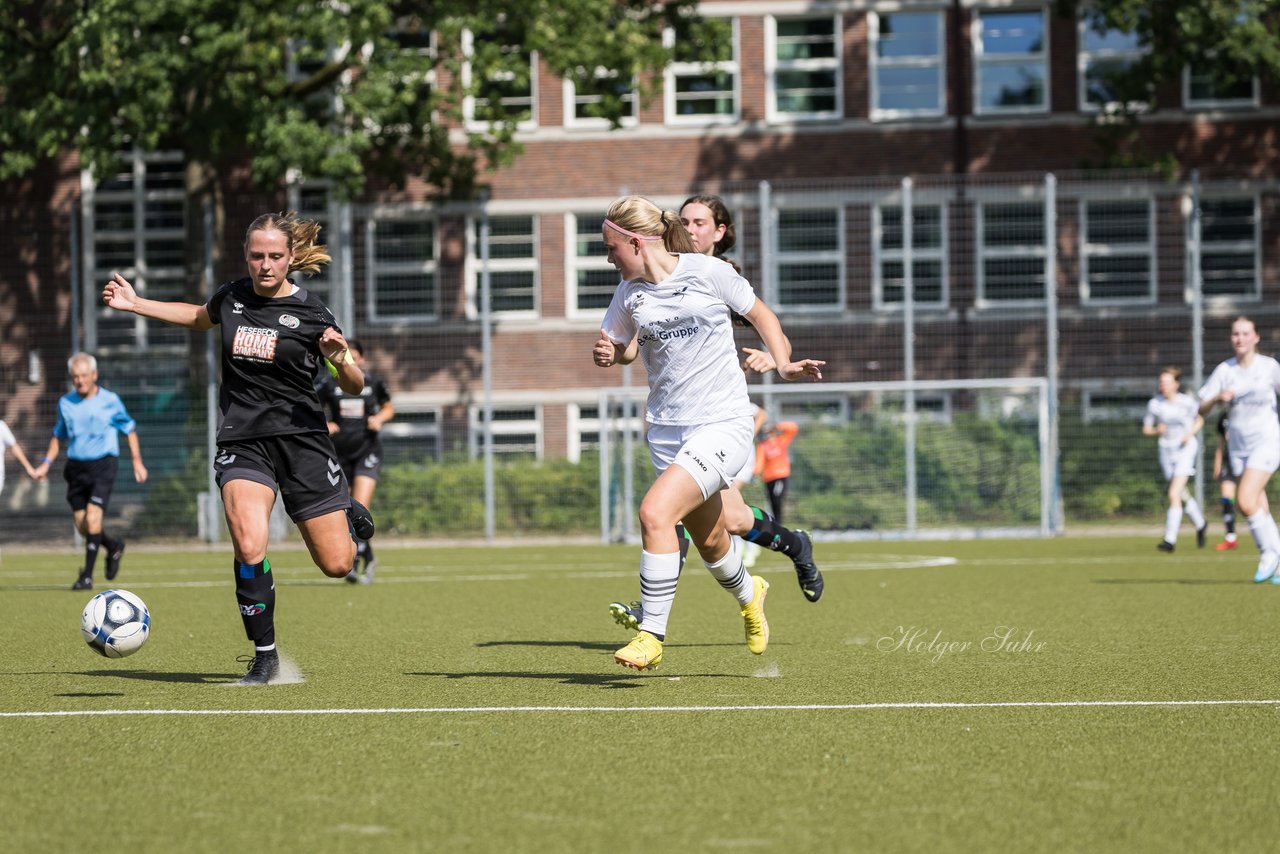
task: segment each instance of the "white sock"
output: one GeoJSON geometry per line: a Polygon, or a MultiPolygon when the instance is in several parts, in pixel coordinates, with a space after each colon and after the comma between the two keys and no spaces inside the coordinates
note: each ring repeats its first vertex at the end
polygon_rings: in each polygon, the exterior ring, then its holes
{"type": "Polygon", "coordinates": [[[1274,519],[1267,510],[1259,510],[1247,518],[1251,532],[1260,551],[1265,552],[1271,551],[1280,553],[1280,533],[1274,519]]]}
{"type": "Polygon", "coordinates": [[[754,595],[754,583],[752,577],[746,570],[736,544],[731,537],[730,548],[726,555],[714,564],[704,562],[705,566],[721,585],[735,597],[741,607],[750,604],[754,595]]]}
{"type": "Polygon", "coordinates": [[[1205,517],[1199,505],[1194,498],[1184,501],[1184,511],[1187,517],[1191,520],[1197,531],[1205,527],[1206,523],[1205,517]]]}
{"type": "Polygon", "coordinates": [[[1166,515],[1166,525],[1164,537],[1165,542],[1176,543],[1178,531],[1182,517],[1183,511],[1181,507],[1170,506],[1167,510],[1166,515]]]}
{"type": "Polygon", "coordinates": [[[640,569],[641,600],[643,615],[639,629],[661,637],[665,637],[668,618],[673,601],[680,572],[680,553],[654,554],[642,550],[640,569]]]}

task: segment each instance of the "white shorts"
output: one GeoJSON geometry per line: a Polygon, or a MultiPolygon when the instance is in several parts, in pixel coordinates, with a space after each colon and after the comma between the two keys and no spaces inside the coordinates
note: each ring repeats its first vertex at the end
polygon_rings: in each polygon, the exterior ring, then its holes
{"type": "Polygon", "coordinates": [[[673,462],[688,471],[697,482],[705,499],[730,485],[734,475],[742,469],[753,451],[754,422],[752,416],[742,416],[730,420],[698,425],[649,425],[647,437],[651,460],[656,471],[661,475],[673,462]]]}
{"type": "Polygon", "coordinates": [[[1260,470],[1268,474],[1274,473],[1280,466],[1280,443],[1270,442],[1259,442],[1257,446],[1247,451],[1237,453],[1234,446],[1230,447],[1230,463],[1231,471],[1235,478],[1241,477],[1246,469],[1260,470]]]}
{"type": "Polygon", "coordinates": [[[755,459],[754,447],[752,447],[745,464],[733,477],[731,481],[743,484],[751,483],[754,477],[755,459]]]}
{"type": "Polygon", "coordinates": [[[1159,448],[1160,463],[1166,480],[1171,480],[1177,476],[1193,477],[1195,473],[1199,452],[1198,442],[1189,442],[1185,445],[1159,448]]]}

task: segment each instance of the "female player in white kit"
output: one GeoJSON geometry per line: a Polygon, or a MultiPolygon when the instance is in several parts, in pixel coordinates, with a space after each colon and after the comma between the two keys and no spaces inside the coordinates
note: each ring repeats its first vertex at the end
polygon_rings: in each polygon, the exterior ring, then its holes
{"type": "Polygon", "coordinates": [[[643,546],[640,570],[642,617],[637,636],[614,656],[619,664],[641,670],[659,665],[680,567],[675,525],[682,520],[711,575],[739,601],[749,651],[761,655],[768,646],[769,631],[763,608],[768,583],[748,573],[724,525],[720,492],[743,466],[753,445],[753,412],[737,354],[729,312],[736,311],[754,325],[772,356],[782,379],[821,378],[821,360],[791,361],[790,347],[775,314],[755,296],[749,283],[723,261],[698,253],[678,216],[639,196],[626,196],[611,204],[602,229],[608,257],[622,277],[593,350],[594,363],[604,368],[642,358],[650,382],[646,413],[650,456],[658,475],[642,501],[639,512],[643,546]]]}
{"type": "Polygon", "coordinates": [[[1265,489],[1271,476],[1280,465],[1280,421],[1277,416],[1277,391],[1280,387],[1280,364],[1274,358],[1257,353],[1259,338],[1254,321],[1241,315],[1231,325],[1231,340],[1236,356],[1219,364],[1199,392],[1201,416],[1206,416],[1219,403],[1227,404],[1230,412],[1228,439],[1231,472],[1238,477],[1237,504],[1248,525],[1261,554],[1254,581],[1280,583],[1275,571],[1280,561],[1280,532],[1270,511],[1265,489]]]}
{"type": "Polygon", "coordinates": [[[1158,382],[1159,394],[1149,401],[1143,423],[1143,435],[1158,437],[1160,463],[1168,484],[1169,505],[1167,510],[1164,537],[1156,548],[1171,553],[1175,548],[1178,531],[1184,513],[1195,525],[1198,547],[1204,548],[1207,524],[1199,504],[1186,491],[1187,482],[1195,473],[1200,453],[1199,433],[1205,422],[1199,413],[1199,401],[1191,395],[1179,391],[1181,371],[1170,365],[1160,372],[1158,382]]]}

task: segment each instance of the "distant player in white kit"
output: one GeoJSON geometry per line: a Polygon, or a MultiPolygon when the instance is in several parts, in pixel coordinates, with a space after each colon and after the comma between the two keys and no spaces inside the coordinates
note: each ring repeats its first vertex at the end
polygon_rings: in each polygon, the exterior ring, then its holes
{"type": "Polygon", "coordinates": [[[650,381],[646,412],[650,455],[658,476],[642,501],[639,513],[643,545],[640,568],[642,616],[637,637],[614,654],[617,663],[643,671],[661,662],[668,617],[681,567],[675,525],[682,520],[709,572],[739,602],[749,651],[761,655],[768,646],[769,631],[763,608],[768,583],[750,575],[725,527],[720,493],[744,465],[753,445],[753,414],[744,374],[738,362],[729,312],[741,313],[755,327],[773,356],[782,379],[821,378],[821,360],[792,361],[788,342],[775,314],[753,294],[750,284],[724,262],[698,253],[678,216],[638,196],[626,196],[611,204],[602,229],[609,260],[622,277],[592,351],[595,364],[603,368],[642,358],[650,381]]]}
{"type": "Polygon", "coordinates": [[[1276,570],[1280,560],[1280,530],[1271,514],[1265,490],[1270,477],[1280,465],[1280,420],[1277,416],[1277,391],[1280,387],[1280,364],[1274,358],[1257,353],[1259,338],[1254,321],[1241,315],[1231,325],[1231,340],[1236,356],[1218,365],[1199,392],[1201,417],[1207,416],[1218,403],[1228,405],[1230,414],[1228,438],[1230,471],[1238,478],[1237,505],[1244,516],[1261,554],[1254,581],[1280,583],[1276,570]]]}
{"type": "Polygon", "coordinates": [[[1184,514],[1191,520],[1196,529],[1197,547],[1204,548],[1207,523],[1199,505],[1186,489],[1187,482],[1195,473],[1200,453],[1199,433],[1204,423],[1199,411],[1199,402],[1189,394],[1179,392],[1181,370],[1170,365],[1161,371],[1158,382],[1159,394],[1149,401],[1143,423],[1143,435],[1158,437],[1160,465],[1167,480],[1169,505],[1167,510],[1164,537],[1156,548],[1171,553],[1176,545],[1178,531],[1184,514]]]}

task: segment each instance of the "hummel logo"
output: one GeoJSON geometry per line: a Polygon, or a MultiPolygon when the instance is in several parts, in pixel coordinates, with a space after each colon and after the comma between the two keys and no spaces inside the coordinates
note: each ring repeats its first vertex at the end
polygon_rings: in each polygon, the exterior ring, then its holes
{"type": "Polygon", "coordinates": [[[224,454],[217,457],[215,461],[217,464],[225,466],[233,462],[236,458],[236,454],[224,454]]]}
{"type": "Polygon", "coordinates": [[[339,473],[341,468],[339,464],[335,463],[332,459],[328,459],[329,474],[327,476],[330,483],[334,486],[338,484],[340,477],[339,473]]]}
{"type": "Polygon", "coordinates": [[[233,314],[242,314],[243,305],[242,303],[233,301],[233,314]]]}

